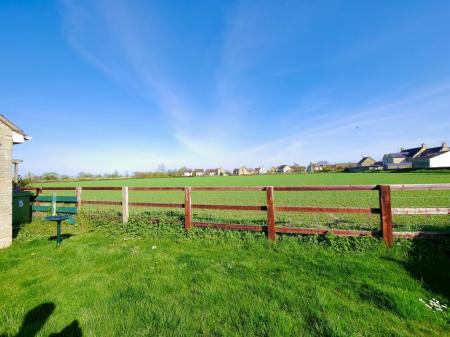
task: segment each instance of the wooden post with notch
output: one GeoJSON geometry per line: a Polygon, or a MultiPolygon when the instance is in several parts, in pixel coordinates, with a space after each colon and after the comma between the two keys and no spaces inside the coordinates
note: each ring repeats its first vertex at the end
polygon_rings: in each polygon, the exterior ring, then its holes
{"type": "Polygon", "coordinates": [[[185,187],[184,191],[185,193],[184,207],[185,211],[185,217],[184,226],[185,230],[189,230],[191,228],[192,224],[192,206],[191,191],[191,187],[185,187]]]}
{"type": "Polygon", "coordinates": [[[129,202],[128,193],[128,187],[122,187],[122,217],[123,223],[127,223],[129,218],[129,207],[128,200],[129,202]]]}
{"type": "Polygon", "coordinates": [[[273,241],[276,237],[275,226],[275,217],[274,200],[274,196],[273,187],[267,187],[266,192],[267,215],[267,233],[268,239],[273,241]]]}
{"type": "Polygon", "coordinates": [[[379,199],[380,209],[381,231],[382,235],[386,245],[389,247],[393,245],[393,225],[391,203],[391,191],[389,185],[379,185],[379,199]]]}
{"type": "Polygon", "coordinates": [[[76,187],[76,204],[77,212],[80,212],[82,200],[81,201],[82,187],[76,187]]]}

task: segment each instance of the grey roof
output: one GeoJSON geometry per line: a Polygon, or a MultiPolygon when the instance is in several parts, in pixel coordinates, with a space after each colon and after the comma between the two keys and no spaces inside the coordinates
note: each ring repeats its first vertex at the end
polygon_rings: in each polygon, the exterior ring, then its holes
{"type": "Polygon", "coordinates": [[[415,147],[417,148],[403,149],[401,152],[401,154],[405,155],[407,157],[412,157],[418,153],[422,148],[423,147],[415,147]]]}
{"type": "Polygon", "coordinates": [[[374,161],[376,161],[374,159],[369,156],[366,156],[362,158],[357,164],[362,164],[365,160],[370,159],[374,161]]]}
{"type": "Polygon", "coordinates": [[[5,115],[0,114],[0,122],[2,122],[6,125],[12,130],[17,133],[25,137],[28,137],[28,135],[21,129],[4,116],[5,115]]]}
{"type": "Polygon", "coordinates": [[[442,146],[439,147],[429,148],[422,152],[416,159],[420,160],[421,159],[428,159],[449,151],[440,151],[442,150],[442,146]]]}
{"type": "Polygon", "coordinates": [[[400,153],[390,153],[389,155],[394,158],[405,158],[408,156],[404,153],[402,152],[400,153]]]}

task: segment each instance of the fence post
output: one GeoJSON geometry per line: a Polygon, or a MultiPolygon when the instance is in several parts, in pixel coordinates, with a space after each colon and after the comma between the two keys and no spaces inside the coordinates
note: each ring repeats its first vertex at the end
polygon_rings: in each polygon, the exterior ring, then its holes
{"type": "Polygon", "coordinates": [[[128,195],[128,187],[122,187],[122,217],[123,223],[127,223],[129,218],[129,214],[128,195]]]}
{"type": "Polygon", "coordinates": [[[56,193],[52,193],[51,211],[52,214],[50,215],[55,216],[57,215],[57,197],[56,193]]]}
{"type": "Polygon", "coordinates": [[[77,212],[80,212],[81,206],[82,200],[81,202],[82,187],[76,187],[76,199],[77,203],[76,201],[77,212]]]}
{"type": "Polygon", "coordinates": [[[269,240],[275,240],[276,236],[275,227],[275,219],[274,202],[274,198],[273,187],[269,186],[271,187],[267,187],[266,192],[267,217],[267,235],[269,240]]]}
{"type": "Polygon", "coordinates": [[[184,204],[185,212],[185,218],[184,227],[187,231],[191,228],[192,224],[192,208],[191,191],[191,187],[185,187],[184,192],[185,190],[185,200],[184,204]]]}
{"type": "Polygon", "coordinates": [[[389,185],[379,185],[379,197],[380,209],[381,231],[382,235],[386,245],[389,247],[393,245],[393,223],[392,219],[391,198],[391,191],[389,185]]]}

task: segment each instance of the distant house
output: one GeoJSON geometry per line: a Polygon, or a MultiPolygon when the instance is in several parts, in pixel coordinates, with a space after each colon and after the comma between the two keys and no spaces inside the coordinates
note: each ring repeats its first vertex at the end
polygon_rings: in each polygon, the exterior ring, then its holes
{"type": "Polygon", "coordinates": [[[373,165],[377,162],[374,159],[368,156],[364,156],[366,157],[362,157],[362,159],[358,162],[356,166],[361,167],[368,167],[373,165]]]}
{"type": "Polygon", "coordinates": [[[183,173],[182,175],[186,177],[192,176],[194,175],[194,171],[191,169],[186,169],[183,173]]]}
{"type": "Polygon", "coordinates": [[[289,166],[292,168],[292,172],[299,173],[305,173],[306,171],[306,167],[304,166],[302,166],[298,164],[293,164],[295,165],[289,166]]]}
{"type": "Polygon", "coordinates": [[[249,170],[249,169],[245,167],[240,167],[242,168],[237,168],[233,170],[233,175],[248,175],[252,174],[251,170],[249,170]]]}
{"type": "Polygon", "coordinates": [[[222,176],[224,175],[224,171],[223,168],[217,168],[215,169],[208,169],[205,171],[205,175],[208,176],[222,176]]]}
{"type": "Polygon", "coordinates": [[[204,176],[205,170],[203,169],[195,169],[193,175],[196,176],[204,176]]]}
{"type": "Polygon", "coordinates": [[[309,173],[320,172],[324,170],[324,165],[322,164],[316,163],[312,163],[312,162],[307,166],[306,171],[309,173]]]}
{"type": "Polygon", "coordinates": [[[347,172],[354,172],[371,171],[382,170],[383,168],[383,164],[384,163],[375,161],[372,157],[368,156],[363,156],[361,160],[355,165],[352,167],[345,168],[347,172]]]}
{"type": "Polygon", "coordinates": [[[357,163],[348,162],[346,163],[338,163],[334,164],[334,172],[340,172],[344,171],[349,168],[357,165],[357,163]]]}
{"type": "Polygon", "coordinates": [[[407,149],[402,148],[400,152],[384,154],[383,159],[383,164],[385,169],[394,169],[409,168],[413,167],[418,168],[445,167],[450,167],[450,164],[447,159],[449,150],[447,143],[442,143],[440,147],[428,148],[424,143],[419,147],[407,149]]]}
{"type": "Polygon", "coordinates": [[[259,167],[255,168],[254,172],[257,174],[266,174],[267,172],[267,170],[263,167],[259,167]]]}
{"type": "Polygon", "coordinates": [[[283,173],[281,174],[289,173],[293,172],[293,170],[290,166],[286,165],[282,165],[278,167],[277,170],[278,173],[283,173]]]}
{"type": "Polygon", "coordinates": [[[423,143],[420,147],[407,149],[401,148],[400,152],[389,153],[384,155],[382,160],[385,168],[390,169],[411,168],[413,160],[420,156],[428,147],[423,143]]]}
{"type": "Polygon", "coordinates": [[[440,147],[429,148],[424,151],[422,151],[420,155],[413,160],[412,165],[415,168],[439,168],[450,167],[450,149],[447,143],[442,143],[440,147]]]}

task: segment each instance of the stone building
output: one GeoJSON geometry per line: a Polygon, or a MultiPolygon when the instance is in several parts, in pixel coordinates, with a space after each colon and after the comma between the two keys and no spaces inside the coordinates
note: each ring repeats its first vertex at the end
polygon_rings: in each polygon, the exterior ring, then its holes
{"type": "Polygon", "coordinates": [[[23,143],[32,137],[27,136],[23,131],[2,115],[0,115],[0,249],[8,247],[12,242],[12,182],[13,178],[12,167],[12,150],[13,144],[18,144],[23,143]]]}

